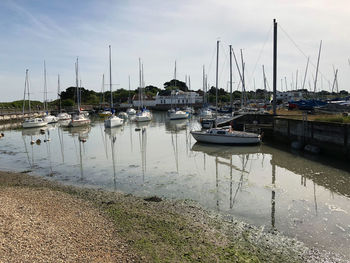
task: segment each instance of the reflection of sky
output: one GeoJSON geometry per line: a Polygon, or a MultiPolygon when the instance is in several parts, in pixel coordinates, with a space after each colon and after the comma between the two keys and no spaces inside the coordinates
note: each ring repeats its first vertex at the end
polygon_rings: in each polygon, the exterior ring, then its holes
{"type": "Polygon", "coordinates": [[[52,166],[54,176],[49,178],[69,184],[116,190],[143,196],[148,195],[156,195],[178,199],[193,199],[205,207],[239,218],[256,225],[265,225],[266,229],[270,229],[272,224],[279,230],[313,245],[316,239],[320,245],[346,254],[349,246],[350,199],[343,194],[349,194],[350,176],[348,172],[317,163],[265,145],[250,147],[223,147],[197,145],[189,133],[189,126],[194,124],[185,122],[178,131],[174,124],[165,122],[144,124],[145,131],[135,131],[136,124],[125,124],[123,128],[104,131],[103,123],[94,123],[87,135],[85,130],[61,130],[57,128],[50,130],[50,140],[51,163],[48,157],[48,148],[43,141],[46,136],[35,133],[31,135],[23,134],[20,130],[6,132],[6,137],[0,141],[0,160],[2,169],[21,171],[31,169],[28,160],[34,162],[33,171],[40,175],[48,175],[52,166]],[[42,139],[41,145],[30,145],[30,140],[42,139]],[[87,141],[81,144],[78,140],[83,133],[87,141]],[[343,184],[333,183],[327,179],[330,175],[336,183],[339,179],[343,184]],[[299,173],[293,172],[297,164],[299,173]],[[28,158],[25,150],[25,145],[28,151],[28,158]],[[319,172],[326,171],[326,176],[319,172]],[[112,145],[114,149],[113,155],[111,149],[112,145]],[[114,143],[111,138],[116,138],[114,143]],[[64,163],[62,156],[64,152],[64,163]]]}
{"type": "MultiPolygon", "coordinates": [[[[160,87],[173,76],[173,65],[176,58],[178,66],[177,73],[179,79],[185,81],[185,75],[191,75],[192,88],[197,89],[202,87],[201,65],[205,64],[208,72],[209,83],[215,83],[215,68],[213,60],[216,38],[222,40],[220,63],[220,86],[226,88],[228,77],[228,44],[232,44],[237,54],[242,47],[246,63],[247,90],[253,90],[253,77],[256,81],[257,88],[263,88],[261,65],[265,65],[267,78],[272,79],[272,60],[271,33],[272,19],[276,18],[279,23],[278,68],[279,78],[287,77],[289,90],[293,73],[295,82],[297,68],[299,72],[298,83],[300,87],[306,63],[306,56],[310,56],[311,62],[308,80],[312,81],[312,76],[315,72],[319,42],[322,38],[324,44],[320,62],[319,89],[329,90],[328,82],[333,80],[333,66],[339,69],[339,81],[340,89],[348,89],[350,79],[346,54],[350,40],[347,27],[349,23],[349,2],[345,0],[331,1],[305,0],[285,1],[263,0],[240,1],[236,0],[226,1],[202,0],[199,6],[196,0],[165,1],[153,0],[114,1],[96,0],[77,1],[59,0],[48,1],[2,0],[0,4],[0,33],[2,37],[0,44],[0,87],[11,87],[2,91],[2,100],[7,101],[20,99],[22,94],[25,69],[30,69],[32,99],[42,99],[43,81],[43,59],[47,61],[49,99],[56,99],[57,73],[61,75],[62,89],[75,84],[74,67],[75,57],[79,56],[82,82],[85,88],[100,91],[102,73],[108,73],[108,45],[112,44],[113,81],[121,87],[128,89],[128,75],[131,75],[132,90],[136,88],[138,81],[137,61],[140,56],[144,62],[146,83],[160,87]]],[[[237,86],[238,74],[234,69],[234,81],[237,86]]]]}

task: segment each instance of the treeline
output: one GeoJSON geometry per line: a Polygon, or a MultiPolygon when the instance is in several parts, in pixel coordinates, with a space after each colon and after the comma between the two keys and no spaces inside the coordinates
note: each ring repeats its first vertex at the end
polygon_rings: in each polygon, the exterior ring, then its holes
{"type": "MultiPolygon", "coordinates": [[[[159,92],[160,95],[166,96],[170,96],[174,90],[180,90],[185,92],[190,91],[186,83],[179,80],[173,79],[164,83],[164,89],[161,89],[155,86],[149,85],[142,89],[142,93],[149,98],[153,97],[159,92]]],[[[92,90],[88,90],[83,87],[80,89],[81,101],[82,104],[95,105],[109,104],[110,100],[110,91],[102,92],[97,92],[92,90]]],[[[304,98],[313,98],[315,97],[323,99],[329,99],[337,97],[344,97],[349,95],[348,91],[342,90],[338,93],[330,92],[323,90],[315,94],[304,89],[305,90],[300,89],[299,92],[303,92],[304,98]]],[[[122,88],[112,92],[113,100],[114,103],[125,103],[132,100],[133,97],[139,93],[140,89],[132,90],[127,90],[122,88]]],[[[76,104],[76,87],[69,87],[64,91],[62,91],[60,95],[62,107],[73,106],[76,104]]],[[[249,91],[245,92],[245,99],[269,100],[273,92],[266,91],[262,89],[258,89],[255,91],[249,91]]],[[[0,109],[21,109],[23,106],[23,100],[19,100],[17,101],[0,103],[0,109]]],[[[219,103],[224,104],[230,102],[230,93],[220,87],[218,90],[218,99],[219,103]]],[[[209,103],[215,103],[216,97],[216,88],[212,86],[208,91],[207,95],[209,103]]],[[[31,101],[31,108],[34,110],[43,110],[43,103],[39,101],[31,101]]],[[[233,100],[240,100],[242,97],[242,92],[237,90],[232,93],[233,100]]],[[[49,108],[59,108],[59,99],[49,102],[49,108]]],[[[196,90],[202,96],[204,95],[203,90],[196,90]]],[[[25,108],[28,109],[27,101],[25,108]]]]}

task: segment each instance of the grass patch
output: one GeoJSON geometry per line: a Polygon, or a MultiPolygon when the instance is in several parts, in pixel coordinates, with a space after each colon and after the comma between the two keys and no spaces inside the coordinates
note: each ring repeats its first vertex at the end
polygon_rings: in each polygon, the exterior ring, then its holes
{"type": "Polygon", "coordinates": [[[328,122],[339,123],[350,123],[350,116],[347,116],[337,115],[335,116],[321,116],[314,119],[316,121],[328,122]]]}

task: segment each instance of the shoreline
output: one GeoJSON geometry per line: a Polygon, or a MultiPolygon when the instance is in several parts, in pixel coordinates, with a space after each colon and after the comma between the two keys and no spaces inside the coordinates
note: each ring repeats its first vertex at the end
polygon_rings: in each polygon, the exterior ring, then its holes
{"type": "MultiPolygon", "coordinates": [[[[113,231],[112,243],[122,244],[123,250],[117,255],[123,257],[120,262],[195,262],[244,262],[248,261],[255,262],[347,262],[334,253],[309,248],[301,242],[283,235],[276,231],[266,232],[263,227],[255,227],[232,218],[227,218],[201,208],[197,203],[187,200],[177,201],[162,199],[155,197],[147,199],[117,192],[110,192],[64,185],[58,182],[50,181],[38,176],[21,173],[6,172],[0,171],[0,188],[15,195],[18,189],[25,191],[31,196],[39,191],[48,192],[55,197],[49,205],[59,205],[67,198],[74,204],[87,205],[92,212],[87,221],[93,220],[94,216],[101,216],[102,223],[101,227],[109,225],[109,229],[113,231]]],[[[0,225],[0,243],[4,244],[4,231],[4,227],[12,222],[6,222],[0,225]]],[[[40,202],[40,195],[34,195],[33,203],[40,202]]],[[[67,244],[63,241],[61,245],[64,252],[67,244]]],[[[40,215],[42,207],[36,207],[40,215]]],[[[80,225],[74,230],[80,233],[80,225]]],[[[45,238],[38,243],[45,243],[45,238]]],[[[0,197],[3,203],[3,193],[0,197]]],[[[67,209],[73,211],[73,207],[67,209]]],[[[59,216],[65,216],[58,212],[59,216]]],[[[80,220],[79,216],[74,220],[80,220]]],[[[24,212],[24,217],[28,216],[24,212]]]]}

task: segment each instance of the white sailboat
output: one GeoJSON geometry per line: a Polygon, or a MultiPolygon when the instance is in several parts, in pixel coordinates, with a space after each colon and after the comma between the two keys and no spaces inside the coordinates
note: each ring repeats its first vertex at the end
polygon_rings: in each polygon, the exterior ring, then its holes
{"type": "Polygon", "coordinates": [[[56,123],[58,122],[58,118],[57,117],[50,114],[48,110],[47,97],[47,79],[46,68],[46,64],[44,60],[44,113],[45,111],[44,121],[48,123],[48,124],[52,123],[56,123]]]}
{"type": "Polygon", "coordinates": [[[41,118],[31,117],[30,97],[29,87],[28,70],[29,69],[26,69],[25,86],[24,90],[23,109],[23,117],[24,115],[25,105],[25,101],[26,95],[27,93],[28,99],[28,108],[29,112],[28,114],[29,118],[25,119],[22,124],[22,127],[25,128],[34,128],[46,126],[48,124],[41,118]]]}
{"type": "MultiPolygon", "coordinates": [[[[72,116],[69,114],[65,112],[62,112],[61,100],[60,83],[60,75],[58,75],[58,87],[59,103],[60,103],[59,106],[60,112],[57,116],[58,119],[61,123],[61,125],[63,121],[67,122],[69,120],[71,120],[72,116]]],[[[68,124],[70,122],[66,123],[68,124]]]]}
{"type": "MultiPolygon", "coordinates": [[[[234,145],[239,144],[256,144],[260,143],[261,139],[260,135],[246,132],[242,131],[233,131],[230,126],[230,129],[218,128],[212,128],[205,131],[191,131],[192,136],[199,142],[207,143],[222,144],[234,145]]],[[[219,41],[217,41],[217,50],[216,73],[216,94],[218,90],[218,71],[219,49],[219,41]]],[[[216,110],[217,108],[217,93],[216,95],[216,110]]]]}
{"type": "MultiPolygon", "coordinates": [[[[127,109],[126,113],[131,116],[136,115],[136,110],[131,107],[127,109]]],[[[132,105],[131,99],[130,96],[130,75],[129,78],[129,90],[128,103],[132,105]]]]}
{"type": "Polygon", "coordinates": [[[143,94],[142,89],[144,88],[143,77],[143,67],[141,70],[141,61],[139,58],[139,70],[140,74],[139,75],[140,77],[139,98],[141,101],[141,106],[139,112],[137,112],[135,119],[136,122],[144,122],[151,121],[152,119],[152,115],[150,111],[144,107],[143,100],[143,94]]]}
{"type": "Polygon", "coordinates": [[[76,127],[88,125],[91,123],[91,120],[84,115],[86,114],[82,114],[80,110],[80,102],[81,100],[80,95],[80,91],[78,77],[78,57],[75,65],[76,75],[76,86],[77,98],[78,114],[74,115],[72,119],[69,124],[69,126],[74,127],[76,127]]]}
{"type": "MultiPolygon", "coordinates": [[[[172,107],[169,111],[168,109],[168,117],[170,120],[174,120],[185,119],[189,117],[189,113],[178,109],[173,107],[173,104],[172,107]]],[[[176,87],[176,60],[175,62],[174,76],[175,84],[175,89],[176,87]]],[[[171,92],[172,98],[172,102],[173,100],[174,93],[176,93],[176,90],[171,92]]]]}
{"type": "MultiPolygon", "coordinates": [[[[104,124],[105,128],[111,128],[121,126],[123,123],[123,119],[122,119],[118,117],[113,113],[108,119],[104,121],[104,124]]],[[[113,107],[113,103],[112,86],[112,82],[111,63],[111,47],[109,44],[109,58],[110,76],[110,107],[111,111],[113,107]]]]}

